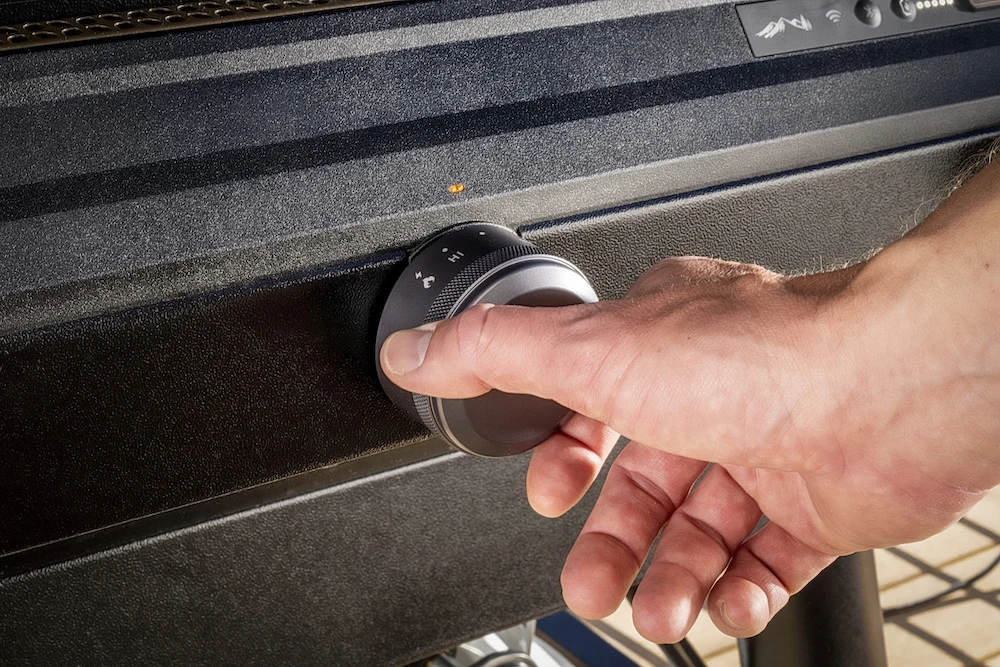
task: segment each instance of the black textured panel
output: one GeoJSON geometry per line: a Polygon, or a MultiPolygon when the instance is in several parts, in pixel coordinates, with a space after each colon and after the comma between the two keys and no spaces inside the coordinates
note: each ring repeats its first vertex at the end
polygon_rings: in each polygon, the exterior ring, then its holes
{"type": "Polygon", "coordinates": [[[388,260],[346,270],[95,319],[0,341],[0,465],[5,479],[0,491],[0,552],[7,552],[155,512],[357,456],[422,436],[422,430],[391,405],[378,388],[370,354],[374,337],[370,320],[395,264],[388,260]]]}
{"type": "Polygon", "coordinates": [[[319,665],[352,667],[402,664],[476,635],[481,629],[502,627],[551,611],[560,604],[559,570],[594,498],[592,493],[578,508],[559,520],[542,519],[529,509],[524,494],[525,456],[496,461],[454,453],[398,472],[330,490],[34,574],[0,581],[0,630],[5,664],[319,665]]]}
{"type": "MultiPolygon", "coordinates": [[[[609,26],[601,23],[513,35],[487,47],[467,42],[307,64],[276,71],[233,70],[232,75],[202,80],[186,71],[157,73],[163,84],[149,88],[129,86],[128,71],[117,73],[122,90],[87,93],[73,77],[15,82],[0,106],[0,118],[11,127],[0,146],[21,148],[18,163],[0,166],[8,185],[0,193],[16,204],[0,212],[0,220],[14,220],[71,210],[93,201],[109,203],[403,153],[552,126],[681,105],[717,97],[704,109],[717,131],[692,134],[646,147],[648,157],[662,159],[846,122],[1000,94],[1000,65],[994,59],[1000,35],[1000,20],[954,30],[961,35],[928,35],[851,46],[852,54],[803,53],[785,59],[744,61],[733,53],[677,65],[664,63],[672,52],[662,49],[642,66],[648,80],[623,69],[640,53],[613,65],[618,82],[601,86],[602,70],[588,67],[629,30],[645,51],[690,33],[694,17],[681,15],[638,16],[609,26]],[[814,79],[844,74],[842,94],[866,94],[875,85],[889,84],[900,89],[894,98],[845,99],[807,115],[785,115],[777,126],[746,101],[748,91],[806,82],[791,97],[819,95],[814,79]],[[938,59],[938,86],[919,95],[912,87],[926,76],[911,63],[916,48],[921,59],[938,59]],[[86,123],[122,113],[121,104],[141,104],[143,110],[91,137],[85,134],[86,123]],[[387,89],[370,74],[380,70],[415,72],[387,89]],[[141,149],[153,131],[175,134],[170,144],[151,153],[141,149]],[[72,142],[78,149],[72,160],[53,163],[49,155],[62,142],[72,142]],[[306,99],[276,118],[269,108],[275,98],[306,99]],[[722,110],[754,115],[760,125],[746,127],[744,118],[723,118],[722,110]],[[178,97],[201,100],[198,106],[178,108],[178,97]],[[564,52],[557,63],[544,56],[557,48],[564,52]],[[453,80],[456,67],[475,75],[453,80]],[[542,91],[537,81],[561,75],[542,91]],[[34,134],[21,127],[30,120],[38,125],[34,134]],[[201,134],[184,132],[190,126],[203,128],[201,134]],[[964,58],[953,56],[976,50],[983,52],[964,58]]],[[[592,154],[583,165],[558,154],[549,157],[575,177],[637,164],[625,156],[592,154]]],[[[536,169],[504,174],[511,186],[525,187],[549,181],[536,169]]],[[[719,20],[716,39],[729,45],[739,27],[719,20]]],[[[526,155],[495,155],[510,169],[530,161],[526,155]]],[[[107,86],[100,73],[81,72],[82,85],[107,86]]],[[[414,193],[426,191],[426,184],[410,183],[414,193]]],[[[442,187],[433,194],[445,202],[447,191],[442,187]]],[[[769,103],[759,92],[755,101],[769,103]]]]}
{"type": "MultiPolygon", "coordinates": [[[[149,515],[199,501],[198,514],[170,513],[193,522],[234,510],[218,495],[323,466],[407,449],[424,433],[384,400],[373,375],[371,319],[403,255],[382,256],[457,221],[480,219],[529,228],[529,237],[587,271],[604,297],[620,295],[644,268],[666,254],[690,253],[756,261],[784,270],[816,269],[887,243],[920,217],[982,137],[908,150],[912,145],[995,128],[1000,121],[1000,22],[754,61],[732,5],[680,1],[436,0],[3,56],[0,73],[0,277],[0,548],[27,570],[99,541],[102,526],[134,519],[138,537],[166,524],[149,515]],[[94,539],[30,548],[95,528],[94,539]]],[[[255,502],[284,501],[263,510],[0,582],[0,646],[11,663],[374,664],[398,662],[558,606],[558,567],[582,516],[558,523],[534,518],[523,503],[523,459],[503,462],[447,457],[399,475],[376,474],[330,491],[290,500],[266,486],[255,502]]],[[[42,6],[44,2],[4,3],[3,11],[42,6]]],[[[82,0],[96,8],[119,0],[82,0]]]]}
{"type": "Polygon", "coordinates": [[[753,183],[731,189],[712,189],[599,214],[524,228],[524,236],[548,252],[570,258],[589,276],[601,298],[617,298],[647,268],[667,256],[700,255],[757,263],[781,272],[817,271],[836,267],[892,242],[927,215],[947,192],[954,176],[969,156],[991,144],[989,139],[930,147],[856,163],[849,162],[819,170],[806,170],[774,182],[753,183]]]}
{"type": "MultiPolygon", "coordinates": [[[[373,317],[403,255],[328,273],[265,283],[225,294],[103,317],[0,340],[0,467],[6,477],[0,492],[0,552],[7,552],[184,504],[419,438],[422,430],[389,404],[379,390],[372,365],[373,317]]],[[[962,141],[657,202],[527,230],[527,238],[581,267],[604,298],[619,296],[645,267],[670,254],[704,254],[757,262],[785,271],[816,269],[859,256],[895,238],[925,214],[962,162],[984,142],[962,141]]]]}
{"type": "MultiPolygon", "coordinates": [[[[722,5],[676,10],[640,2],[577,3],[487,15],[478,2],[456,0],[432,12],[423,4],[373,8],[365,24],[349,12],[160,37],[72,49],[9,54],[0,73],[0,150],[16,159],[0,162],[0,242],[8,261],[0,275],[0,291],[19,301],[25,292],[163,266],[154,279],[106,281],[80,309],[92,314],[113,303],[136,303],[135,291],[156,292],[155,301],[276,272],[346,260],[385,246],[406,244],[460,217],[498,219],[512,226],[661,194],[650,185],[638,194],[614,172],[698,156],[710,162],[716,151],[747,148],[740,170],[758,176],[782,168],[777,162],[807,163],[823,131],[885,118],[899,122],[873,135],[888,148],[977,127],[999,114],[996,104],[970,119],[955,107],[1000,94],[999,22],[771,59],[752,59],[733,7],[722,5]],[[604,177],[599,203],[566,191],[575,179],[604,177]],[[767,143],[799,136],[797,152],[777,161],[767,143]],[[905,120],[901,115],[938,110],[935,122],[905,120]],[[296,246],[290,253],[260,251],[275,244],[296,246]],[[446,187],[464,181],[467,190],[457,198],[446,187]],[[413,23],[418,6],[425,23],[413,23]]],[[[837,141],[841,157],[871,150],[870,142],[837,141]]],[[[52,296],[43,307],[66,308],[52,296]]]]}

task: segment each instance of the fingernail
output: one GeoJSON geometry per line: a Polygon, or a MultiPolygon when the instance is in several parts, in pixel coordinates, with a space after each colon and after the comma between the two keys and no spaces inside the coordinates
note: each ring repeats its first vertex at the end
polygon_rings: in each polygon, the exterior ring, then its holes
{"type": "Polygon", "coordinates": [[[415,329],[405,330],[393,333],[384,343],[382,355],[383,365],[390,373],[398,375],[413,371],[423,363],[433,331],[437,324],[431,323],[415,329]]]}

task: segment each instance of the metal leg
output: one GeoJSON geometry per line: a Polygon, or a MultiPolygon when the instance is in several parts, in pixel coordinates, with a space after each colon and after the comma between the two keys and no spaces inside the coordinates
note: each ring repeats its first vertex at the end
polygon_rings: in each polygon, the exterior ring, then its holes
{"type": "Polygon", "coordinates": [[[883,620],[880,606],[873,552],[864,552],[839,559],[791,600],[760,635],[739,642],[742,667],[840,667],[844,666],[887,667],[883,630],[883,620]]]}

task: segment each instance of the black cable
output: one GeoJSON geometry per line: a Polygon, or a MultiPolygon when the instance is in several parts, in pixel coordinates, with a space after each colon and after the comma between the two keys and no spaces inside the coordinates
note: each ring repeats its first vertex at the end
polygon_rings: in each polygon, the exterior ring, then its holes
{"type": "Polygon", "coordinates": [[[675,644],[660,644],[659,647],[670,662],[676,667],[706,667],[704,662],[688,640],[685,638],[675,644]]]}
{"type": "Polygon", "coordinates": [[[474,663],[471,667],[537,667],[536,663],[527,653],[513,651],[499,654],[492,654],[484,657],[474,663]]]}
{"type": "Polygon", "coordinates": [[[998,554],[988,565],[979,572],[969,578],[953,582],[945,589],[939,592],[921,599],[900,606],[883,609],[884,620],[909,613],[936,602],[950,594],[970,587],[993,571],[1000,563],[1000,554],[998,554]]]}

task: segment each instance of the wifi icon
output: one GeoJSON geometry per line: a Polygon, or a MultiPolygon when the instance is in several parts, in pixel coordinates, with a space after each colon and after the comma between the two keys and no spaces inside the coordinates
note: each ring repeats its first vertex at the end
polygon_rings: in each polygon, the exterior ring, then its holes
{"type": "Polygon", "coordinates": [[[836,9],[832,9],[827,11],[825,15],[828,20],[835,24],[841,23],[842,17],[842,12],[836,9]]]}

